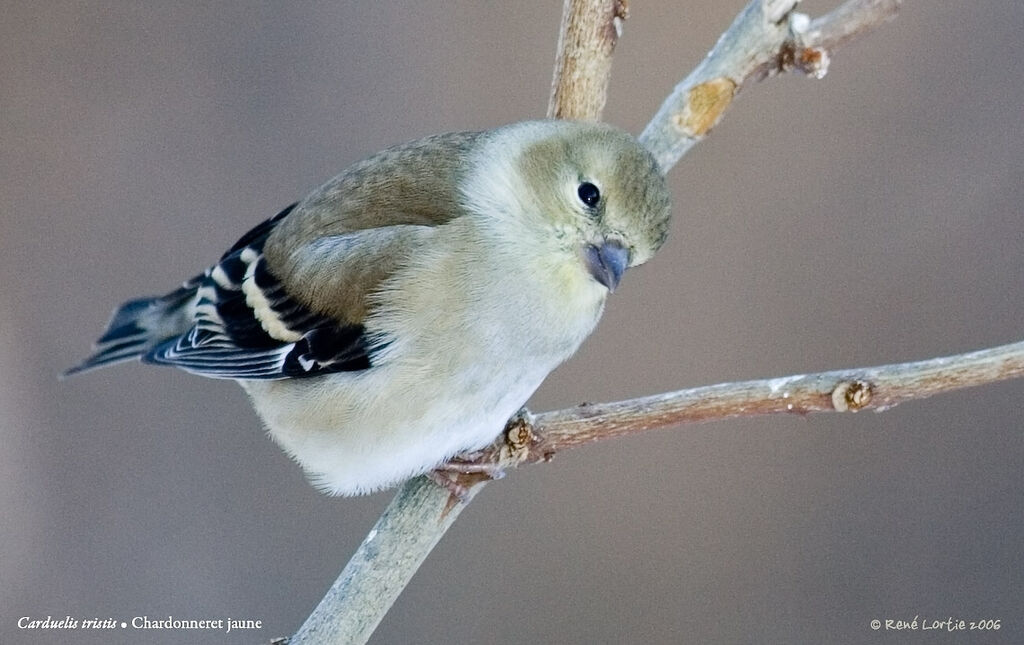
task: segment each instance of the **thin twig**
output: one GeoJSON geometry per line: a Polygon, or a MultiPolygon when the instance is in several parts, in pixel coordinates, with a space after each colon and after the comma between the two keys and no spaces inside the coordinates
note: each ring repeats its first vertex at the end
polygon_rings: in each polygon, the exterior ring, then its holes
{"type": "Polygon", "coordinates": [[[902,0],[850,0],[828,14],[812,21],[803,34],[803,43],[806,48],[833,51],[861,33],[875,28],[882,23],[895,17],[902,0]]]}
{"type": "Polygon", "coordinates": [[[654,155],[665,172],[672,168],[693,145],[703,139],[717,123],[738,92],[751,80],[760,80],[784,71],[796,70],[818,78],[825,76],[833,50],[856,36],[869,32],[895,15],[900,0],[849,0],[833,11],[813,21],[805,15],[793,12],[799,0],[753,0],[737,17],[704,60],[673,91],[638,138],[654,155]]]}
{"type": "Polygon", "coordinates": [[[460,460],[457,465],[464,472],[491,471],[496,464],[505,467],[549,460],[555,453],[598,441],[671,426],[732,418],[776,414],[805,414],[825,412],[885,411],[901,403],[955,390],[1024,377],[1024,341],[989,349],[914,362],[705,386],[611,403],[585,405],[536,415],[522,413],[510,423],[503,436],[491,447],[460,460]]]}

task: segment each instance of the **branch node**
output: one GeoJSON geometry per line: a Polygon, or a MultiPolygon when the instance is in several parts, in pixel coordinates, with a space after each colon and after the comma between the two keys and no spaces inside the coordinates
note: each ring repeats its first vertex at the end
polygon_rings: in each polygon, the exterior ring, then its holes
{"type": "Polygon", "coordinates": [[[840,381],[832,391],[831,398],[834,409],[839,412],[855,412],[869,405],[872,399],[873,385],[869,382],[860,379],[852,381],[840,381]]]}
{"type": "Polygon", "coordinates": [[[800,69],[806,74],[814,78],[819,80],[825,77],[828,71],[830,62],[830,57],[828,51],[824,49],[812,48],[806,48],[801,51],[799,59],[800,69]]]}
{"type": "Polygon", "coordinates": [[[789,17],[790,39],[785,43],[780,51],[779,63],[780,71],[784,72],[794,69],[816,79],[823,79],[828,71],[830,60],[829,52],[824,47],[808,46],[806,42],[811,20],[807,14],[793,12],[789,17]]]}
{"type": "Polygon", "coordinates": [[[509,421],[506,425],[504,435],[504,444],[500,452],[499,459],[502,464],[518,464],[527,458],[532,447],[540,441],[539,437],[534,431],[534,416],[527,408],[522,408],[509,421]]]}

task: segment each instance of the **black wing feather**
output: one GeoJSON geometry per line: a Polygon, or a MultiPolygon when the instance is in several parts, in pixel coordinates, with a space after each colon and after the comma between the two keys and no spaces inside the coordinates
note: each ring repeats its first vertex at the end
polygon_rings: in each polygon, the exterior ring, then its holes
{"type": "Polygon", "coordinates": [[[371,362],[364,326],[357,324],[344,324],[315,312],[292,298],[269,269],[262,254],[263,245],[276,223],[290,212],[290,208],[250,231],[224,255],[219,263],[206,272],[197,288],[196,324],[189,332],[153,347],[143,358],[144,362],[173,365],[188,371],[219,378],[244,379],[276,379],[309,377],[337,371],[355,371],[369,369],[371,362]],[[242,284],[249,280],[266,301],[274,317],[295,339],[284,340],[271,334],[248,301],[242,284]]]}
{"type": "Polygon", "coordinates": [[[366,370],[371,366],[372,358],[364,327],[360,324],[346,324],[313,311],[291,297],[269,269],[261,251],[273,228],[294,209],[295,203],[247,232],[222,256],[218,264],[163,297],[137,299],[123,304],[115,313],[93,356],[66,373],[70,374],[137,357],[147,363],[170,365],[209,377],[236,379],[276,379],[310,377],[333,372],[366,370]],[[261,295],[269,309],[263,308],[264,321],[249,303],[243,285],[261,295]],[[276,336],[266,330],[271,327],[276,336]]]}

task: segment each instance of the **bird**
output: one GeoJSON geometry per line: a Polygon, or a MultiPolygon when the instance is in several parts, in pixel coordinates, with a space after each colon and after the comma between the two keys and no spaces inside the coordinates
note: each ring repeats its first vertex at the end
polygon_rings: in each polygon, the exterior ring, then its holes
{"type": "Polygon", "coordinates": [[[552,370],[573,355],[599,322],[608,295],[616,290],[626,269],[647,262],[666,240],[672,208],[664,174],[651,154],[625,131],[603,123],[541,120],[514,123],[489,130],[440,134],[397,145],[359,161],[300,200],[248,231],[211,267],[165,295],[129,300],[117,308],[89,358],[64,373],[71,375],[126,361],[172,366],[205,377],[235,380],[244,389],[272,439],[303,468],[310,484],[328,495],[350,496],[372,493],[433,471],[454,456],[489,445],[552,370]]]}

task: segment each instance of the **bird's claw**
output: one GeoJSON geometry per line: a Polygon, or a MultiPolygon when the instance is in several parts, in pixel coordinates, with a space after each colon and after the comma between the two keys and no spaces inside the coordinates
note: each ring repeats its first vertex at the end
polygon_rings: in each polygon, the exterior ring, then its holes
{"type": "Polygon", "coordinates": [[[462,502],[468,502],[470,489],[479,483],[504,478],[505,472],[498,463],[479,463],[456,458],[427,473],[429,478],[462,502]]]}

